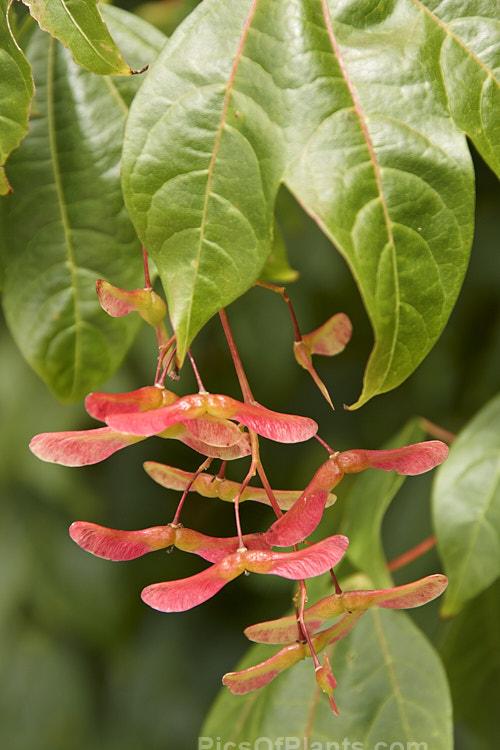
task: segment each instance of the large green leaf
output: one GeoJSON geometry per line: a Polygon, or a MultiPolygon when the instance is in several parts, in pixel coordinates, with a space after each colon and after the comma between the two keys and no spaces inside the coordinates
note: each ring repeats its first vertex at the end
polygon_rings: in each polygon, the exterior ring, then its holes
{"type": "MultiPolygon", "coordinates": [[[[200,737],[219,739],[223,742],[251,742],[262,736],[273,742],[279,737],[299,738],[301,743],[296,747],[322,748],[335,741],[341,746],[344,738],[363,747],[372,748],[378,742],[397,747],[418,747],[419,742],[433,750],[452,750],[451,707],[446,678],[437,654],[423,635],[405,614],[373,609],[364,614],[351,633],[336,646],[331,663],[338,685],[334,696],[341,715],[333,716],[326,698],[316,687],[313,664],[309,659],[280,675],[266,687],[243,696],[233,696],[225,688],[219,695],[200,732],[200,737]]],[[[270,652],[259,646],[251,648],[240,668],[246,667],[266,657],[270,652]]]]}
{"type": "Polygon", "coordinates": [[[440,48],[440,62],[451,113],[457,124],[467,134],[490,167],[500,176],[500,3],[496,0],[444,0],[413,0],[416,6],[422,8],[438,30],[440,48]]]}
{"type": "MultiPolygon", "coordinates": [[[[393,472],[386,472],[373,469],[368,469],[356,477],[348,497],[343,522],[342,531],[350,540],[347,556],[357,568],[368,575],[377,587],[393,586],[392,579],[388,571],[382,543],[382,523],[386,511],[406,477],[393,472]]],[[[425,434],[417,421],[411,421],[383,448],[390,449],[422,441],[425,434]]]]}
{"type": "MultiPolygon", "coordinates": [[[[126,79],[94,76],[76,65],[63,47],[47,34],[36,29],[26,50],[33,67],[37,90],[29,135],[8,162],[7,173],[15,193],[4,199],[2,234],[7,252],[3,304],[8,325],[19,347],[28,361],[60,398],[77,400],[108,378],[120,362],[137,328],[134,316],[112,320],[100,308],[95,291],[96,278],[103,277],[122,287],[135,287],[143,284],[141,249],[123,204],[119,172],[122,137],[132,86],[138,87],[138,77],[126,79]]],[[[106,15],[122,36],[123,48],[145,63],[153,59],[164,39],[161,34],[144,22],[125,12],[109,8],[106,15]]]]}
{"type": "Polygon", "coordinates": [[[496,396],[465,428],[452,445],[448,459],[438,471],[433,489],[433,518],[439,549],[449,581],[442,612],[444,616],[456,614],[464,604],[486,588],[500,576],[500,396],[496,396]]]}
{"type": "Polygon", "coordinates": [[[74,61],[96,74],[105,75],[129,75],[133,72],[123,59],[109,32],[97,6],[97,0],[22,0],[28,6],[31,14],[37,21],[40,27],[61,41],[71,51],[74,61]]]}
{"type": "Polygon", "coordinates": [[[17,147],[26,134],[28,129],[29,112],[34,89],[30,66],[12,35],[7,14],[11,0],[0,0],[0,78],[1,82],[0,91],[0,196],[8,193],[10,189],[3,167],[10,152],[17,147]]]}
{"type": "Polygon", "coordinates": [[[441,641],[440,649],[448,674],[453,702],[455,719],[459,725],[465,726],[476,735],[475,743],[468,746],[476,748],[491,748],[495,746],[500,732],[500,714],[498,710],[498,697],[500,693],[500,582],[498,582],[465,607],[463,611],[450,623],[445,636],[441,641]],[[476,738],[482,738],[483,743],[476,738]]]}
{"type": "Polygon", "coordinates": [[[451,118],[439,63],[443,24],[412,0],[397,0],[382,4],[367,0],[339,4],[320,0],[205,0],[178,29],[153,67],[132,108],[124,144],[124,195],[139,235],[157,263],[166,292],[182,361],[189,344],[206,320],[249,288],[258,277],[271,248],[273,206],[279,181],[283,181],[345,256],[357,281],[375,332],[375,346],[367,369],[363,393],[356,405],[401,383],[424,358],[443,329],[460,289],[467,263],[473,224],[473,174],[465,140],[451,118]]]}

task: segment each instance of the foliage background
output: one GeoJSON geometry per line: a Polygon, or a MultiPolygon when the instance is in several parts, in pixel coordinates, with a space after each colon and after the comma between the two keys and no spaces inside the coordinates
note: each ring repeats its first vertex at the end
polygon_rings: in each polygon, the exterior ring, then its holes
{"type": "MultiPolygon", "coordinates": [[[[159,488],[139,469],[142,461],[152,459],[195,469],[196,458],[183,446],[150,439],[96,466],[72,470],[41,463],[28,452],[28,441],[36,432],[91,427],[82,406],[60,405],[26,365],[2,325],[0,369],[0,491],[0,675],[0,747],[10,750],[116,750],[193,749],[205,714],[218,691],[222,674],[232,668],[248,646],[240,630],[255,620],[278,616],[287,606],[291,587],[284,581],[252,576],[239,580],[208,603],[188,613],[166,616],[148,609],[139,599],[140,589],[149,582],[192,574],[204,566],[179,552],[167,556],[161,552],[124,565],[95,559],[74,546],[66,532],[72,520],[90,520],[117,528],[140,528],[165,522],[174,506],[175,495],[159,488]]],[[[355,447],[378,447],[412,417],[418,414],[456,432],[498,391],[500,355],[500,257],[498,251],[498,210],[500,191],[496,178],[476,158],[477,178],[476,235],[467,279],[446,331],[430,355],[403,387],[372,401],[356,412],[343,411],[342,403],[352,403],[360,392],[363,371],[373,338],[355,285],[342,259],[284,190],[280,193],[278,216],[293,266],[302,276],[289,289],[302,330],[312,330],[336,311],[347,312],[355,327],[352,341],[341,357],[317,363],[338,408],[332,416],[307,374],[293,362],[291,327],[285,307],[276,296],[255,288],[227,310],[256,399],[274,409],[308,414],[320,422],[323,437],[340,450],[355,447]]],[[[456,712],[457,750],[487,750],[500,730],[497,706],[500,689],[500,646],[497,585],[475,603],[478,621],[461,630],[464,615],[448,623],[439,622],[437,603],[413,615],[441,650],[452,681],[456,712]],[[486,678],[474,683],[475,665],[486,660],[491,666],[486,678]],[[474,631],[490,628],[489,654],[481,653],[484,644],[474,631]]],[[[426,476],[408,480],[389,510],[383,529],[388,559],[396,556],[430,533],[429,492],[431,478],[426,476]]],[[[212,320],[192,347],[208,389],[238,396],[235,377],[218,323],[212,320]]],[[[263,456],[274,486],[299,487],[307,482],[322,453],[315,445],[285,447],[266,443],[263,456]]],[[[152,333],[144,327],[121,371],[102,390],[128,390],[150,382],[155,343],[152,333]]],[[[233,534],[231,507],[193,496],[184,522],[209,533],[233,534]]],[[[142,4],[138,12],[162,24],[167,32],[194,3],[142,4]],[[160,4],[167,15],[159,18],[160,4]]],[[[440,570],[437,554],[430,553],[395,576],[397,583],[440,570]]],[[[343,482],[337,506],[328,513],[324,531],[336,533],[348,482],[343,482]]],[[[242,507],[249,526],[265,525],[269,515],[262,509],[242,507]]],[[[179,384],[184,393],[194,388],[188,373],[179,384]]],[[[134,3],[118,3],[129,10],[134,3]]]]}

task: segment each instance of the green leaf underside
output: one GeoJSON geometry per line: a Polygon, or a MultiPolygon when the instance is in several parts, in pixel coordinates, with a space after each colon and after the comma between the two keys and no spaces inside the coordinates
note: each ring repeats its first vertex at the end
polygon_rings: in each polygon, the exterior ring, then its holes
{"type": "MultiPolygon", "coordinates": [[[[95,76],[77,66],[63,46],[36,28],[26,50],[33,67],[37,90],[28,136],[9,161],[7,171],[14,193],[4,199],[3,232],[7,253],[3,305],[9,327],[26,359],[61,399],[78,400],[112,374],[125,354],[140,321],[131,316],[114,321],[101,310],[95,290],[96,278],[108,278],[124,289],[143,285],[141,248],[125,209],[120,187],[119,162],[127,105],[139,83],[138,76],[127,79],[95,76]]],[[[122,35],[124,48],[147,62],[154,58],[164,36],[139,19],[118,9],[105,8],[111,29],[115,23],[122,35]],[[128,35],[125,31],[127,23],[132,25],[128,35]]]]}
{"type": "Polygon", "coordinates": [[[354,407],[402,382],[428,353],[445,325],[461,285],[467,264],[473,225],[473,173],[465,139],[451,119],[440,64],[442,46],[448,37],[445,26],[428,10],[412,0],[396,0],[383,6],[368,0],[339,5],[323,0],[244,0],[235,2],[205,0],[178,29],[152,68],[132,108],[126,132],[124,152],[124,196],[139,234],[158,266],[165,289],[182,360],[192,338],[213,314],[243,293],[258,278],[271,251],[273,206],[279,182],[283,181],[344,255],[357,281],[375,332],[375,346],[367,368],[363,393],[354,407]]]}
{"type": "Polygon", "coordinates": [[[484,590],[500,576],[500,431],[500,395],[484,407],[482,411],[466,426],[452,446],[447,460],[437,473],[433,489],[433,519],[439,550],[449,582],[442,610],[444,616],[456,614],[466,602],[484,590]]]}
{"type": "Polygon", "coordinates": [[[41,28],[59,40],[70,50],[75,62],[92,72],[101,75],[131,75],[132,71],[122,57],[110,34],[97,6],[97,0],[22,0],[28,6],[31,14],[41,28]]]}
{"type": "MultiPolygon", "coordinates": [[[[343,520],[342,531],[351,541],[346,555],[354,565],[372,579],[375,586],[381,588],[394,585],[387,568],[386,558],[383,551],[381,530],[384,516],[390,504],[406,478],[393,472],[386,472],[370,469],[357,476],[350,491],[343,520]]],[[[425,433],[417,421],[409,422],[389,443],[382,446],[388,449],[419,442],[424,438],[425,433]]]]}
{"type": "MultiPolygon", "coordinates": [[[[452,750],[451,707],[448,688],[442,666],[432,646],[405,614],[381,610],[369,610],[361,619],[350,634],[336,645],[331,662],[338,686],[333,694],[341,715],[334,716],[325,697],[316,686],[312,661],[308,659],[283,673],[261,690],[242,696],[233,696],[224,687],[214,704],[200,733],[202,737],[220,738],[224,742],[251,742],[261,737],[274,739],[283,735],[283,726],[288,736],[309,739],[309,747],[314,748],[313,742],[324,744],[326,739],[341,744],[346,737],[364,747],[374,747],[376,742],[396,743],[425,743],[433,750],[452,750]]],[[[269,656],[273,652],[261,646],[253,646],[237,669],[247,667],[269,656]]]]}
{"type": "Polygon", "coordinates": [[[29,112],[34,89],[30,66],[12,35],[7,16],[9,0],[0,0],[0,78],[1,82],[0,91],[0,195],[8,194],[10,188],[3,167],[11,151],[16,148],[27,133],[29,112]]]}

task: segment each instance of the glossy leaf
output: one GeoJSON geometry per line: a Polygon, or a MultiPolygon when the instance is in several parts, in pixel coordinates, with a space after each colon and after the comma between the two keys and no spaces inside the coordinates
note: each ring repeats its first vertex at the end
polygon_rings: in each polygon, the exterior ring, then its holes
{"type": "Polygon", "coordinates": [[[17,147],[28,131],[28,119],[34,88],[30,66],[12,34],[9,22],[8,11],[10,4],[10,0],[0,0],[0,47],[2,54],[0,62],[0,77],[2,82],[0,90],[0,195],[5,195],[11,190],[5,175],[3,167],[11,151],[17,147]]]}
{"type": "MultiPolygon", "coordinates": [[[[386,511],[403,482],[405,477],[396,474],[369,470],[358,476],[350,491],[343,520],[342,531],[349,536],[351,542],[348,556],[353,564],[372,579],[376,586],[387,587],[392,585],[391,575],[387,572],[385,555],[382,547],[381,534],[382,522],[386,511]]],[[[409,422],[386,447],[392,449],[410,443],[417,442],[424,437],[424,432],[417,422],[409,422]]]]}
{"type": "MultiPolygon", "coordinates": [[[[192,490],[205,497],[218,498],[227,502],[232,502],[240,490],[240,483],[203,472],[193,480],[193,474],[180,469],[155,462],[149,461],[144,463],[144,469],[152,479],[164,487],[183,491],[190,485],[192,490]]],[[[263,488],[247,485],[240,497],[239,502],[250,500],[270,505],[269,497],[263,488]]],[[[289,510],[301,495],[301,491],[293,491],[273,490],[278,506],[283,510],[289,510]]],[[[336,496],[330,493],[327,498],[326,507],[331,505],[336,501],[336,496]]]]}
{"type": "Polygon", "coordinates": [[[399,0],[374,8],[370,0],[340,5],[329,0],[205,0],[176,31],[151,70],[128,120],[124,154],[124,194],[138,233],[157,264],[165,288],[182,361],[191,340],[210,316],[248,289],[259,276],[271,249],[274,202],[279,182],[283,181],[346,258],[356,279],[374,329],[375,346],[367,368],[363,392],[355,406],[400,384],[425,357],[444,327],[462,283],[471,242],[473,214],[471,161],[462,135],[451,119],[440,73],[439,40],[444,25],[418,2],[399,0]]]}
{"type": "Polygon", "coordinates": [[[433,515],[439,550],[449,582],[442,612],[444,616],[455,614],[471,599],[495,581],[500,576],[500,436],[498,426],[500,422],[500,397],[496,397],[463,429],[452,446],[448,460],[438,471],[433,489],[433,515]]]}
{"type": "Polygon", "coordinates": [[[97,0],[22,0],[28,6],[31,14],[37,21],[41,29],[55,37],[70,50],[75,62],[94,73],[104,75],[131,75],[132,71],[123,59],[109,32],[97,6],[97,0]]]}
{"type": "MultiPolygon", "coordinates": [[[[283,736],[283,726],[288,736],[301,738],[307,736],[309,747],[325,745],[325,737],[341,746],[344,738],[363,747],[375,747],[377,742],[401,744],[424,742],[433,750],[449,750],[453,747],[450,697],[444,670],[436,653],[425,637],[404,614],[380,610],[369,610],[354,626],[351,633],[337,643],[331,658],[332,669],[337,681],[335,699],[340,715],[333,718],[327,700],[318,699],[313,667],[309,659],[288,670],[259,691],[237,698],[222,689],[199,735],[227,742],[252,742],[263,736],[273,741],[283,736]]],[[[254,645],[239,668],[248,667],[268,655],[268,647],[254,645]]]]}
{"type": "MultiPolygon", "coordinates": [[[[107,275],[124,288],[139,286],[143,281],[141,248],[123,205],[119,175],[122,135],[131,95],[140,82],[137,76],[125,79],[96,76],[78,67],[59,43],[36,28],[25,50],[33,68],[37,91],[34,102],[29,134],[9,160],[7,174],[15,194],[6,197],[1,228],[7,253],[3,305],[9,327],[25,358],[60,398],[78,400],[109,377],[121,361],[137,329],[139,319],[125,318],[112,320],[101,310],[95,290],[96,279],[107,275]]],[[[118,28],[123,47],[146,62],[153,60],[164,36],[136,17],[113,8],[105,8],[111,27],[118,28]]]]}

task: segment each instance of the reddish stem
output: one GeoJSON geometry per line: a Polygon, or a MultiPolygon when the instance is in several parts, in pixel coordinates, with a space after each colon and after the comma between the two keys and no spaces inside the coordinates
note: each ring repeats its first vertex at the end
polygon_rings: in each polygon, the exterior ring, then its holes
{"type": "Polygon", "coordinates": [[[274,493],[268,480],[261,462],[259,458],[257,465],[257,471],[261,480],[263,486],[269,499],[271,505],[277,517],[280,518],[283,514],[276,500],[274,493]]]}
{"type": "Polygon", "coordinates": [[[337,595],[341,595],[343,593],[333,569],[331,569],[330,572],[335,588],[335,592],[337,595]]]}
{"type": "Polygon", "coordinates": [[[283,287],[272,284],[266,282],[258,281],[255,285],[268,289],[280,295],[283,299],[287,305],[289,312],[291,316],[294,329],[295,341],[298,342],[302,340],[302,338],[296,317],[290,299],[286,293],[285,287],[283,287]]]}
{"type": "Polygon", "coordinates": [[[245,373],[243,367],[226,313],[224,309],[220,309],[219,314],[226,338],[237,375],[243,397],[245,403],[253,403],[253,396],[245,373]]]}
{"type": "Polygon", "coordinates": [[[179,519],[182,508],[187,495],[196,479],[203,471],[209,467],[213,459],[209,457],[200,465],[189,481],[178,504],[176,512],[173,520],[171,521],[172,525],[176,525],[179,523],[179,519]]]}
{"type": "Polygon", "coordinates": [[[165,382],[166,376],[174,358],[176,350],[176,346],[174,346],[169,356],[161,374],[156,384],[163,386],[165,382]]]}
{"type": "Polygon", "coordinates": [[[149,271],[148,258],[146,250],[144,246],[142,246],[143,262],[144,266],[145,284],[145,289],[151,290],[152,288],[149,271]]]}
{"type": "Polygon", "coordinates": [[[315,433],[314,437],[325,449],[330,454],[328,455],[333,455],[337,453],[337,451],[336,451],[329,446],[325,441],[316,434],[315,433]]]}
{"type": "Polygon", "coordinates": [[[234,499],[235,518],[239,547],[239,551],[244,551],[246,548],[244,544],[239,513],[240,499],[244,490],[254,475],[255,475],[257,463],[257,458],[252,451],[252,458],[249,470],[248,470],[247,474],[241,484],[237,494],[234,499]]]}
{"type": "Polygon", "coordinates": [[[387,569],[391,572],[399,569],[414,561],[436,545],[437,540],[435,536],[433,534],[412,548],[401,555],[395,558],[387,564],[387,569]]]}
{"type": "Polygon", "coordinates": [[[310,638],[307,629],[304,619],[304,614],[305,604],[307,600],[307,588],[304,580],[299,581],[299,586],[301,597],[301,601],[298,616],[298,620],[300,627],[304,634],[305,639],[310,650],[316,670],[322,666],[321,665],[310,638]]]}
{"type": "MultiPolygon", "coordinates": [[[[170,348],[173,344],[176,338],[174,334],[167,342],[160,347],[160,352],[158,358],[158,362],[155,377],[155,384],[159,383],[160,374],[163,361],[166,355],[170,348]]],[[[166,372],[163,376],[163,381],[165,380],[166,372]]]]}
{"type": "Polygon", "coordinates": [[[453,443],[456,438],[455,434],[447,430],[424,418],[420,418],[420,423],[421,427],[432,437],[440,439],[449,444],[453,443]]]}
{"type": "Polygon", "coordinates": [[[196,365],[193,357],[190,350],[188,350],[188,354],[197,382],[200,393],[207,393],[200,376],[198,369],[196,365]]]}

